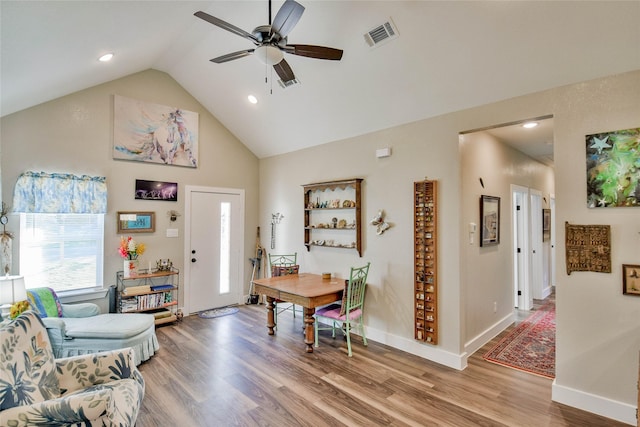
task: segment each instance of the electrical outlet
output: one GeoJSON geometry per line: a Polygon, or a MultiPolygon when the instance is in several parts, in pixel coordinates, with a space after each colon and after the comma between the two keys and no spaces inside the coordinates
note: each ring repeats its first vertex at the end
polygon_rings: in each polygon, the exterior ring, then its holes
{"type": "Polygon", "coordinates": [[[498,302],[494,301],[493,306],[494,313],[497,313],[497,303],[498,302]]]}

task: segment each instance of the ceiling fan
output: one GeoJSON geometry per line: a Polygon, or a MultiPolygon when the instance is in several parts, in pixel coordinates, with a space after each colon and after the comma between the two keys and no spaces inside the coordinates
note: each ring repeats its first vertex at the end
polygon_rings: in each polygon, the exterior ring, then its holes
{"type": "Polygon", "coordinates": [[[271,23],[271,0],[269,0],[269,24],[258,26],[250,33],[220,19],[201,11],[195,12],[195,16],[232,33],[252,41],[257,47],[253,49],[249,49],[233,52],[209,60],[215,63],[222,63],[252,55],[256,56],[260,61],[273,67],[284,84],[295,79],[295,75],[283,56],[283,52],[295,55],[328,60],[340,60],[343,54],[342,50],[328,47],[302,44],[287,44],[287,36],[301,18],[305,8],[294,0],[286,0],[271,23]]]}

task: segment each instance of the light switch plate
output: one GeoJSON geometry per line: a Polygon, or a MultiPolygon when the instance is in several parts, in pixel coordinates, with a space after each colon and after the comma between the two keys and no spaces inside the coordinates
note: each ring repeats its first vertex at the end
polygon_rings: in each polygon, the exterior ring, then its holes
{"type": "Polygon", "coordinates": [[[178,229],[168,228],[170,229],[166,229],[166,237],[172,238],[176,238],[179,236],[178,229]]]}

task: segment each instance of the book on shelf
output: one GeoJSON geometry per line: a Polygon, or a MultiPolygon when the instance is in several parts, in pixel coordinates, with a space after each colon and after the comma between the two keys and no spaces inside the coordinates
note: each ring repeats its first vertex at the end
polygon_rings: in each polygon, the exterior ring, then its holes
{"type": "Polygon", "coordinates": [[[172,290],[175,287],[171,284],[165,284],[161,285],[155,285],[151,286],[151,290],[154,291],[172,290]]]}
{"type": "Polygon", "coordinates": [[[126,287],[123,290],[123,294],[126,295],[134,295],[151,292],[151,289],[150,285],[142,285],[138,286],[134,286],[126,287]]]}

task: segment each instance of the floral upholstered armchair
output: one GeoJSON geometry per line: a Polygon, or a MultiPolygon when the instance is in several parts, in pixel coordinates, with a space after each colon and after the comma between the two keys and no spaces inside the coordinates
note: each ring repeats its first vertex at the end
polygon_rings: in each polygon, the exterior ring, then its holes
{"type": "Polygon", "coordinates": [[[39,316],[32,311],[27,311],[0,330],[0,425],[13,427],[41,425],[56,426],[94,426],[98,425],[131,426],[135,424],[144,394],[144,380],[134,364],[134,356],[132,348],[58,359],[54,359],[53,353],[46,330],[39,316]]]}

